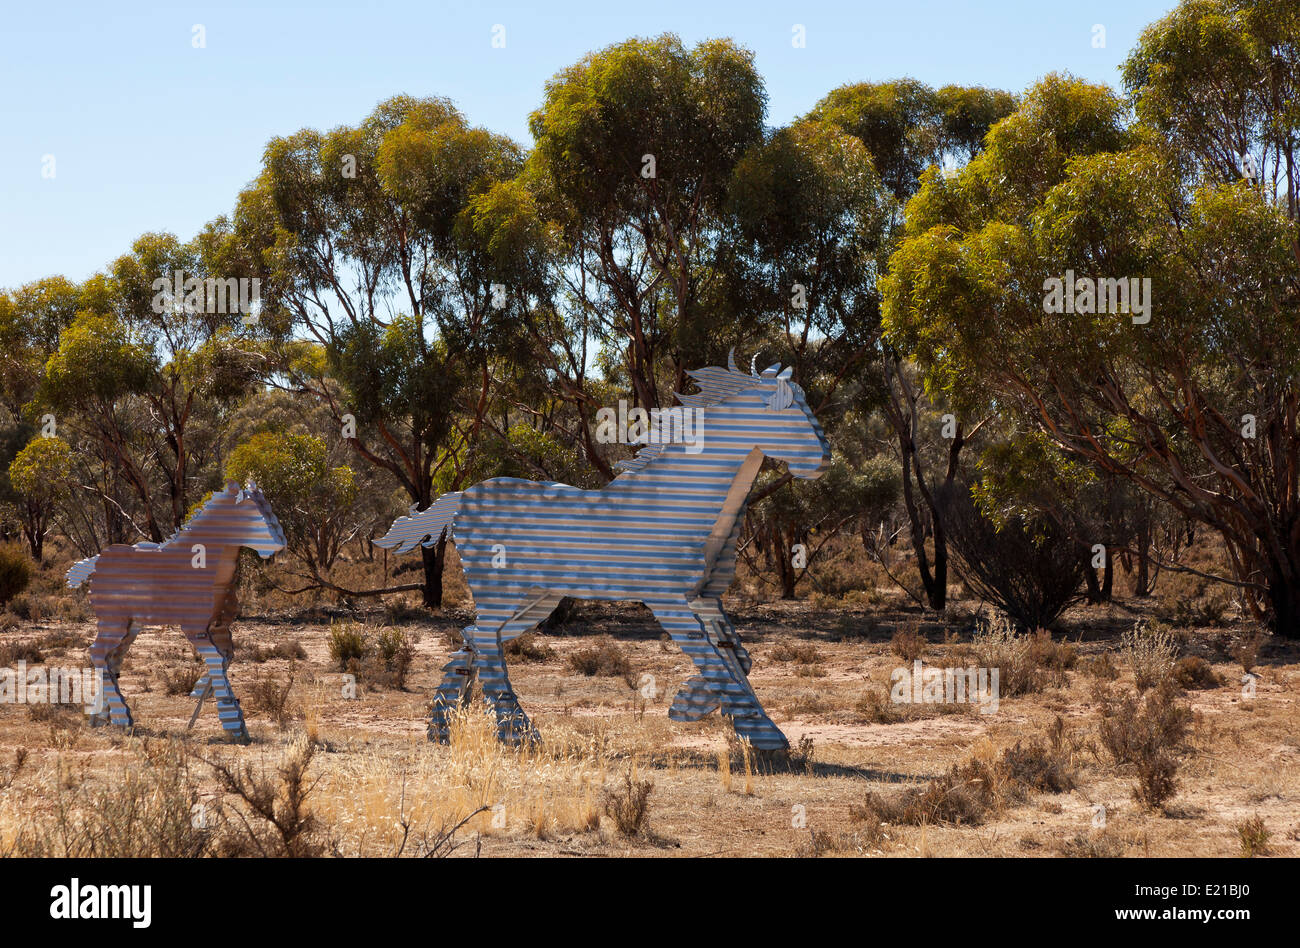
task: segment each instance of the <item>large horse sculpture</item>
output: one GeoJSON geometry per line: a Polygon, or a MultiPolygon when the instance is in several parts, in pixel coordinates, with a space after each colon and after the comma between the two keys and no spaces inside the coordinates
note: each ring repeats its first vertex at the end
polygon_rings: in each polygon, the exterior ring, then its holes
{"type": "Polygon", "coordinates": [[[496,712],[499,739],[511,743],[535,736],[511,688],[503,656],[503,643],[537,626],[564,597],[642,601],[697,668],[669,708],[673,720],[697,720],[717,708],[732,719],[737,734],[759,749],[787,749],[786,738],[763,710],[749,682],[750,659],[720,602],[734,577],[738,538],[748,495],[765,456],[786,462],[791,473],[804,479],[820,477],[830,463],[830,447],[801,390],[777,364],[758,374],[737,370],[733,354],[728,368],[708,367],[689,373],[701,390],[695,395],[678,395],[681,404],[702,416],[697,443],[648,443],[604,489],[588,491],[557,483],[498,477],[441,497],[427,509],[398,519],[377,545],[403,553],[438,542],[445,529],[452,531],[477,608],[476,622],[463,631],[465,647],[452,655],[434,699],[428,736],[444,743],[448,738],[448,712],[467,698],[473,677],[496,712]]]}
{"type": "Polygon", "coordinates": [[[90,580],[90,600],[98,621],[98,632],[89,652],[100,677],[104,709],[91,720],[130,728],[134,721],[118,684],[121,663],[140,629],[147,625],[178,625],[207,667],[191,695],[201,702],[210,694],[216,698],[220,722],[228,736],[246,743],[248,736],[242,712],[226,674],[234,653],[230,624],[239,612],[234,585],[239,548],[250,547],[266,559],[286,546],[285,535],[261,491],[251,485],[244,488],[232,481],[219,491],[175,534],[161,544],[112,545],[94,557],[75,563],[67,573],[68,584],[74,588],[90,580]]]}

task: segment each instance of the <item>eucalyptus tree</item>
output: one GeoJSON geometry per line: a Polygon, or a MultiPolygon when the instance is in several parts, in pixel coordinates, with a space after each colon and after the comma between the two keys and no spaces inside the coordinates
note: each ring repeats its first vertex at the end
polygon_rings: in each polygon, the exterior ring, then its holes
{"type": "MultiPolygon", "coordinates": [[[[955,166],[979,154],[989,129],[1013,110],[1016,100],[1010,93],[974,86],[949,85],[936,90],[911,78],[892,81],[854,83],[834,89],[811,110],[808,120],[840,130],[860,140],[893,199],[893,210],[885,236],[888,256],[901,236],[904,205],[916,193],[925,169],[938,165],[955,166]]],[[[914,374],[891,346],[878,349],[884,396],[881,409],[894,430],[901,469],[903,498],[918,575],[928,606],[942,610],[946,601],[948,581],[948,553],[939,494],[951,490],[959,471],[962,448],[977,435],[985,421],[946,416],[943,406],[928,404],[914,374]]]]}
{"type": "Polygon", "coordinates": [[[1132,124],[1125,102],[1106,89],[1061,76],[1048,77],[989,135],[986,150],[953,178],[928,173],[908,210],[907,234],[885,283],[885,322],[892,341],[919,361],[937,392],[974,410],[997,410],[1039,430],[1068,457],[1086,460],[1218,532],[1225,542],[1232,575],[1215,577],[1238,586],[1250,607],[1284,636],[1300,636],[1300,431],[1300,393],[1295,382],[1300,360],[1300,250],[1290,153],[1300,116],[1286,67],[1300,40],[1294,5],[1200,0],[1183,4],[1144,33],[1124,72],[1138,120],[1132,124]]]}
{"type": "MultiPolygon", "coordinates": [[[[493,253],[474,224],[473,202],[521,169],[522,151],[508,139],[471,126],[447,99],[399,96],[382,102],[359,124],[322,132],[306,129],[268,143],[260,175],[242,195],[216,252],[264,278],[264,330],[270,338],[270,377],[277,383],[319,400],[333,413],[340,434],[366,462],[389,473],[412,505],[431,504],[435,475],[456,453],[442,450],[459,431],[475,439],[490,400],[495,359],[522,359],[520,329],[529,318],[522,294],[497,273],[493,253]]],[[[424,552],[424,603],[441,605],[445,538],[424,552]]]]}

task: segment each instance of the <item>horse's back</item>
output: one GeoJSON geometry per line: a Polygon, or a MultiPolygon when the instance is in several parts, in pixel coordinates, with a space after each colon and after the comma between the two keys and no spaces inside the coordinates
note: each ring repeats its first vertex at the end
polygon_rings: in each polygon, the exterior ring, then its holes
{"type": "Polygon", "coordinates": [[[103,549],[90,576],[90,600],[99,622],[130,621],[161,625],[181,625],[208,620],[214,611],[213,577],[209,568],[195,567],[193,555],[187,547],[152,547],[138,548],[124,544],[116,544],[103,549]]]}
{"type": "Polygon", "coordinates": [[[716,513],[683,512],[656,501],[653,492],[641,495],[605,490],[587,490],[556,482],[540,482],[517,478],[493,478],[465,491],[455,525],[456,545],[476,600],[516,598],[522,593],[539,588],[581,598],[613,599],[676,598],[701,582],[705,568],[704,544],[716,513]]]}

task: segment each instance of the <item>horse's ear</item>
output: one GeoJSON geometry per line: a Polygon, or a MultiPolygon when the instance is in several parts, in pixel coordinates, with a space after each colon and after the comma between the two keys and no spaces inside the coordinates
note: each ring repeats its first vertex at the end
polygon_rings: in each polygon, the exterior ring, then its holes
{"type": "Polygon", "coordinates": [[[784,380],[789,380],[792,375],[793,366],[789,366],[778,373],[777,378],[784,380]]]}
{"type": "Polygon", "coordinates": [[[781,367],[779,362],[770,366],[764,370],[761,377],[765,379],[773,378],[781,367]]]}

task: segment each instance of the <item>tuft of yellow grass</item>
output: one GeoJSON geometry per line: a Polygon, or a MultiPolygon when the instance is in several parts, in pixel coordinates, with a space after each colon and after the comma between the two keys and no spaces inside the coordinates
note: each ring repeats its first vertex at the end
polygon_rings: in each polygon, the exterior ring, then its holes
{"type": "Polygon", "coordinates": [[[507,838],[525,835],[548,839],[595,831],[599,826],[598,791],[603,785],[609,762],[599,746],[576,735],[554,734],[549,742],[511,747],[497,740],[495,715],[485,703],[474,702],[450,713],[448,746],[432,745],[414,737],[408,750],[395,755],[390,748],[350,757],[323,777],[317,791],[317,808],[337,827],[359,855],[395,854],[459,826],[458,839],[473,835],[507,838]]]}

